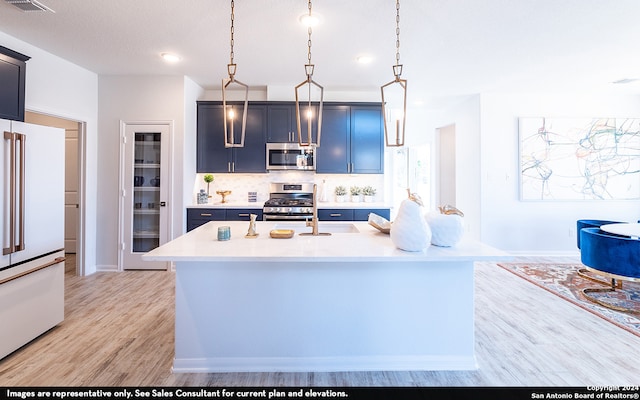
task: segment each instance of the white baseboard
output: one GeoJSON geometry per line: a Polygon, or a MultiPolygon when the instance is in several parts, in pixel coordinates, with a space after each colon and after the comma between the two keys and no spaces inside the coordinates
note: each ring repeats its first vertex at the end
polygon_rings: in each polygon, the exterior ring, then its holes
{"type": "Polygon", "coordinates": [[[577,249],[574,251],[556,251],[534,250],[507,251],[510,255],[517,256],[545,257],[571,257],[580,258],[580,253],[577,249]]]}
{"type": "Polygon", "coordinates": [[[398,371],[477,370],[478,366],[474,355],[464,356],[453,355],[449,356],[382,356],[318,357],[258,357],[254,358],[236,357],[223,357],[190,359],[186,358],[174,359],[172,373],[211,373],[234,372],[332,372],[359,371],[398,371]]]}
{"type": "Polygon", "coordinates": [[[96,265],[96,271],[99,272],[118,272],[118,268],[117,265],[96,265]]]}

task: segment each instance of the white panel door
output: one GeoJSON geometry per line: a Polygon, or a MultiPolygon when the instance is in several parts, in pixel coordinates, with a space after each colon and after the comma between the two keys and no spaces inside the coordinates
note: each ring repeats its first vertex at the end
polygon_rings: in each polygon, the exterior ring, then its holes
{"type": "Polygon", "coordinates": [[[12,132],[26,135],[25,145],[24,192],[24,250],[18,251],[12,255],[11,262],[15,263],[30,259],[52,251],[57,251],[64,248],[64,160],[65,154],[63,129],[23,123],[14,121],[12,125],[12,132]]]}
{"type": "Polygon", "coordinates": [[[65,240],[65,253],[76,253],[77,232],[79,208],[78,179],[78,130],[66,129],[65,138],[65,232],[64,236],[65,240]]]}
{"type": "Polygon", "coordinates": [[[121,264],[120,269],[167,269],[169,263],[142,261],[141,256],[147,252],[169,241],[169,234],[171,230],[170,201],[170,148],[172,127],[171,123],[159,124],[123,123],[121,130],[123,134],[121,164],[121,264]]]}

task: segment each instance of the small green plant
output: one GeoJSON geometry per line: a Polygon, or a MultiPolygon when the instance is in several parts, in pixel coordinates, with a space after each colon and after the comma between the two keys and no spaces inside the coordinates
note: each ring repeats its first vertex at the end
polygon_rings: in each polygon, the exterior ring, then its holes
{"type": "Polygon", "coordinates": [[[205,174],[203,178],[204,180],[207,184],[207,193],[209,196],[209,187],[210,183],[214,181],[214,176],[211,174],[205,174]]]}
{"type": "Polygon", "coordinates": [[[362,194],[362,190],[360,187],[356,186],[352,186],[351,188],[350,186],[350,192],[352,196],[357,196],[361,194],[362,194]]]}
{"type": "Polygon", "coordinates": [[[335,191],[334,191],[336,196],[343,196],[347,194],[347,190],[346,190],[345,186],[340,185],[335,187],[335,191]]]}
{"type": "Polygon", "coordinates": [[[363,195],[368,196],[373,196],[376,194],[376,190],[374,187],[370,186],[365,186],[362,190],[363,195]]]}

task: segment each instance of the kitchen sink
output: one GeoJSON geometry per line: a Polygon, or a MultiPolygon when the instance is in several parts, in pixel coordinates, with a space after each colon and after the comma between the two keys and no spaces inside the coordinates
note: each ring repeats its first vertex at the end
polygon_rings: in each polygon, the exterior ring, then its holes
{"type": "MultiPolygon", "coordinates": [[[[319,223],[318,230],[321,233],[361,233],[358,229],[354,224],[348,223],[338,223],[340,224],[331,223],[327,224],[319,223]]],[[[273,229],[289,229],[293,230],[297,233],[311,233],[313,227],[307,227],[303,221],[299,223],[280,223],[275,225],[273,229]]]]}

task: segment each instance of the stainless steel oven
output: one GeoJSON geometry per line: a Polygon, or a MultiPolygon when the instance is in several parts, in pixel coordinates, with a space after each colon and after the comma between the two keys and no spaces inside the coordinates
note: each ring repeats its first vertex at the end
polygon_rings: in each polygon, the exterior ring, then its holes
{"type": "Polygon", "coordinates": [[[316,150],[314,146],[301,146],[296,143],[267,143],[266,150],[266,166],[267,170],[316,170],[316,150]]]}
{"type": "Polygon", "coordinates": [[[263,209],[263,220],[268,221],[284,221],[299,220],[303,221],[309,219],[313,216],[313,183],[272,183],[270,186],[270,197],[265,203],[263,209]]]}

